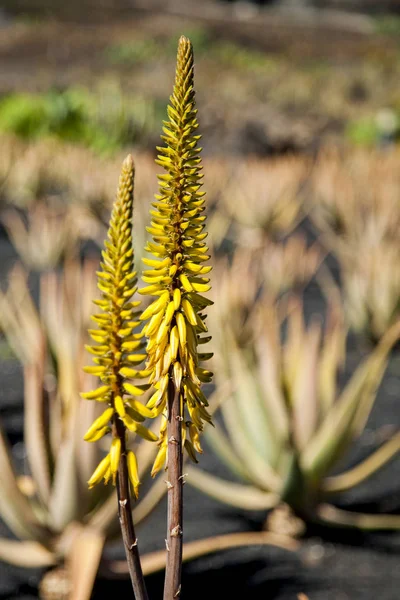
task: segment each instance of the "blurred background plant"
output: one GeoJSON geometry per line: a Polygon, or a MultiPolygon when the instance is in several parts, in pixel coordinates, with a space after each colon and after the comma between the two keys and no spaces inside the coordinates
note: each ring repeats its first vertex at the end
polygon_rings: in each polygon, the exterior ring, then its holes
{"type": "MultiPolygon", "coordinates": [[[[58,576],[58,598],[87,599],[91,597],[93,583],[102,560],[104,545],[120,538],[115,492],[104,486],[94,492],[87,489],[87,482],[103,453],[97,444],[86,444],[82,437],[98,411],[94,403],[80,401],[79,391],[93,387],[92,375],[83,373],[82,367],[87,361],[84,348],[92,307],[92,300],[96,293],[96,261],[66,261],[63,273],[48,272],[42,275],[40,281],[40,307],[38,312],[31,297],[26,272],[18,264],[11,273],[7,291],[0,295],[0,327],[8,342],[23,365],[24,379],[24,439],[26,454],[22,473],[16,469],[5,432],[0,428],[0,478],[2,493],[0,497],[0,515],[19,541],[0,538],[0,559],[6,562],[25,567],[58,567],[57,571],[45,576],[41,585],[42,598],[48,598],[46,590],[54,584],[54,577],[58,576]]],[[[134,508],[135,520],[139,522],[146,518],[165,493],[166,487],[163,479],[158,479],[148,488],[134,508]]],[[[142,444],[137,439],[136,448],[142,480],[155,456],[150,445],[142,444]]]]}
{"type": "Polygon", "coordinates": [[[42,94],[16,92],[6,95],[0,102],[0,133],[15,134],[24,139],[36,139],[46,137],[54,137],[67,142],[79,143],[101,154],[110,154],[125,146],[136,142],[155,130],[161,116],[161,109],[154,100],[138,95],[130,97],[123,93],[118,82],[113,80],[105,80],[100,83],[98,90],[90,91],[82,87],[73,87],[62,90],[54,89],[42,94]]]}
{"type": "Polygon", "coordinates": [[[294,534],[302,532],[304,525],[299,521],[369,529],[400,528],[400,517],[396,515],[368,515],[339,510],[329,503],[335,495],[350,489],[371,476],[395,456],[400,449],[400,433],[396,433],[360,463],[343,473],[332,475],[332,470],[339,465],[364,428],[376,398],[377,390],[384,374],[390,351],[400,336],[399,323],[388,330],[377,347],[361,363],[340,392],[337,387],[337,378],[345,360],[346,331],[340,306],[331,306],[324,332],[318,319],[305,326],[302,302],[293,296],[284,302],[274,302],[265,295],[239,305],[229,292],[235,285],[241,299],[248,294],[252,279],[251,272],[246,280],[242,272],[236,272],[237,279],[217,295],[212,329],[216,334],[215,368],[217,387],[213,399],[221,411],[223,422],[206,430],[206,437],[213,449],[240,483],[223,480],[196,467],[187,466],[189,483],[205,493],[227,504],[246,510],[265,510],[287,504],[292,518],[285,523],[272,512],[266,526],[289,532],[295,523],[294,534]],[[281,338],[283,324],[286,330],[285,339],[281,338]]]}
{"type": "Polygon", "coordinates": [[[313,192],[310,196],[310,214],[321,234],[320,239],[327,249],[333,252],[339,262],[341,279],[347,319],[355,331],[363,333],[374,342],[378,341],[389,327],[400,318],[400,280],[398,268],[400,247],[398,234],[400,222],[400,178],[397,166],[399,158],[398,150],[391,150],[384,153],[376,151],[369,152],[363,151],[340,154],[337,149],[328,149],[319,155],[315,166],[312,180],[313,192]]]}
{"type": "Polygon", "coordinates": [[[218,214],[211,220],[210,231],[214,245],[219,246],[222,241],[245,247],[262,247],[266,241],[276,241],[290,234],[304,217],[302,209],[301,192],[307,173],[307,162],[304,158],[287,157],[268,161],[255,160],[246,162],[240,161],[230,163],[230,171],[223,176],[224,185],[218,197],[220,201],[214,209],[218,214]]]}

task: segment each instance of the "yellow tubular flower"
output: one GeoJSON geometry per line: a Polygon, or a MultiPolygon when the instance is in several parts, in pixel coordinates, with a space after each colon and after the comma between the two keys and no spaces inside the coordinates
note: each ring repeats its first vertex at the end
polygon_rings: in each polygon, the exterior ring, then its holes
{"type": "MultiPolygon", "coordinates": [[[[109,454],[102,461],[89,481],[89,488],[103,480],[106,484],[110,478],[115,485],[120,459],[125,450],[125,437],[126,427],[147,439],[154,441],[155,436],[139,423],[145,417],[154,416],[147,408],[131,396],[141,395],[150,385],[141,383],[134,384],[124,381],[126,377],[142,380],[150,373],[132,368],[132,364],[140,364],[146,356],[142,353],[145,344],[141,333],[133,333],[140,324],[138,307],[141,303],[130,301],[137,290],[137,278],[134,269],[134,256],[132,244],[132,230],[134,171],[133,158],[129,155],[123,163],[116,199],[112,213],[108,235],[102,255],[101,269],[98,273],[98,286],[102,294],[102,299],[94,302],[103,312],[92,316],[93,321],[97,323],[98,329],[88,330],[96,345],[85,347],[93,357],[94,367],[85,367],[85,371],[99,376],[101,384],[96,390],[80,394],[83,398],[109,404],[101,415],[90,427],[84,438],[88,442],[96,441],[109,432],[112,424],[113,438],[109,454]],[[132,411],[131,402],[137,411],[132,411]]],[[[136,475],[131,480],[136,495],[139,483],[136,475]]],[[[131,466],[135,462],[131,457],[131,466]]]]}
{"type": "MultiPolygon", "coordinates": [[[[159,176],[160,191],[151,211],[152,221],[148,230],[154,239],[145,248],[155,258],[143,260],[149,270],[143,272],[143,280],[147,285],[138,292],[157,297],[144,312],[140,318],[148,322],[143,330],[148,339],[147,349],[148,359],[146,367],[151,373],[150,380],[158,391],[149,402],[149,408],[157,407],[166,410],[168,381],[172,377],[184,408],[187,402],[198,409],[196,423],[183,419],[182,424],[184,445],[192,459],[196,460],[195,450],[202,451],[196,435],[203,429],[203,422],[212,420],[206,410],[207,402],[200,388],[202,382],[211,380],[211,373],[200,366],[200,362],[209,358],[210,354],[198,354],[197,345],[203,343],[201,332],[207,332],[203,310],[213,303],[199,294],[210,290],[209,279],[205,276],[212,268],[203,264],[209,259],[205,238],[204,194],[201,190],[202,182],[200,151],[198,144],[200,136],[195,134],[198,127],[195,104],[193,56],[192,45],[187,38],[181,37],[179,43],[175,84],[168,108],[169,120],[164,122],[162,141],[166,142],[164,147],[159,147],[158,163],[167,173],[159,176]],[[186,428],[190,425],[189,438],[196,440],[193,444],[186,436],[186,428]],[[186,392],[189,388],[190,397],[186,392]]],[[[162,467],[167,456],[166,429],[162,428],[160,439],[160,449],[152,472],[153,476],[162,467]]]]}

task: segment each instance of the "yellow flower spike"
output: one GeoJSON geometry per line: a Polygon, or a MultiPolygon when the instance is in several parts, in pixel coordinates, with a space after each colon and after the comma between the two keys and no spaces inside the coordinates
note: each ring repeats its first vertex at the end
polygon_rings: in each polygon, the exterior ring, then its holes
{"type": "Polygon", "coordinates": [[[97,431],[104,428],[111,420],[114,414],[114,407],[109,407],[95,420],[84,436],[84,440],[89,441],[97,431]]]}
{"type": "Polygon", "coordinates": [[[105,385],[98,388],[90,392],[85,392],[80,394],[83,399],[92,400],[98,400],[104,398],[106,395],[110,390],[111,389],[109,385],[105,385]]]}
{"type": "Polygon", "coordinates": [[[170,301],[168,305],[165,314],[165,321],[168,327],[169,323],[170,324],[175,311],[175,305],[174,301],[170,301]]]}
{"type": "Polygon", "coordinates": [[[154,294],[162,290],[161,286],[158,284],[154,284],[156,285],[152,285],[145,287],[144,287],[137,291],[142,295],[147,295],[154,294]]]}
{"type": "Polygon", "coordinates": [[[162,396],[162,395],[160,392],[160,390],[156,390],[152,396],[151,396],[146,405],[147,408],[152,409],[157,405],[162,396]]]}
{"type": "Polygon", "coordinates": [[[169,298],[169,294],[167,291],[162,293],[158,300],[150,305],[140,316],[140,320],[146,320],[156,314],[160,312],[168,302],[169,298]]]}
{"type": "Polygon", "coordinates": [[[184,346],[186,343],[186,324],[185,319],[182,313],[178,313],[176,316],[176,320],[179,334],[179,341],[181,346],[184,346]]]}
{"type": "Polygon", "coordinates": [[[160,310],[160,311],[153,315],[150,320],[148,324],[144,327],[144,331],[145,335],[149,336],[149,337],[156,332],[159,328],[162,321],[164,317],[164,310],[160,310]]]}
{"type": "Polygon", "coordinates": [[[91,443],[98,441],[111,431],[111,427],[106,426],[102,428],[93,432],[89,437],[88,434],[85,435],[84,440],[91,443]]]}
{"type": "MultiPolygon", "coordinates": [[[[137,426],[137,433],[147,439],[158,440],[157,436],[150,436],[139,422],[144,420],[143,413],[148,417],[154,417],[153,413],[148,409],[140,413],[130,408],[128,400],[133,401],[132,396],[142,395],[149,385],[124,382],[125,377],[141,379],[152,374],[139,367],[131,369],[131,364],[140,365],[147,356],[143,353],[145,342],[142,332],[134,332],[141,325],[139,308],[140,302],[131,299],[137,290],[137,277],[134,268],[134,255],[132,241],[133,222],[134,164],[130,154],[123,163],[118,188],[98,274],[98,285],[103,297],[94,303],[102,310],[93,315],[92,319],[97,325],[97,329],[90,329],[89,333],[96,344],[86,347],[96,365],[83,368],[86,372],[100,377],[102,385],[95,390],[80,394],[83,398],[100,402],[108,402],[110,406],[94,422],[85,435],[85,441],[94,442],[111,431],[113,435],[109,455],[102,461],[89,481],[89,488],[103,480],[106,484],[110,478],[115,486],[121,456],[126,458],[125,420],[130,419],[130,429],[135,430],[132,423],[137,426]]],[[[160,305],[169,303],[169,295],[168,291],[160,301],[160,305]]],[[[168,269],[170,263],[166,261],[164,267],[168,269]]],[[[132,488],[137,489],[137,482],[132,488]]]]}
{"type": "Polygon", "coordinates": [[[133,420],[129,415],[125,415],[123,421],[129,430],[138,434],[142,438],[153,442],[158,440],[158,436],[149,429],[133,420]]]}
{"type": "Polygon", "coordinates": [[[151,418],[154,416],[152,410],[150,409],[139,401],[134,398],[132,398],[128,400],[129,405],[137,412],[141,415],[146,418],[151,418]]]}
{"type": "Polygon", "coordinates": [[[198,463],[195,450],[193,445],[191,441],[187,439],[186,438],[184,445],[184,447],[189,457],[194,463],[198,463]]]}
{"type": "Polygon", "coordinates": [[[114,480],[118,470],[119,462],[121,455],[121,438],[115,437],[112,441],[110,451],[110,465],[111,473],[114,480]]]}
{"type": "Polygon", "coordinates": [[[169,324],[165,318],[164,316],[164,319],[161,324],[157,332],[156,341],[156,343],[159,347],[167,337],[169,324]]]}
{"type": "Polygon", "coordinates": [[[115,408],[118,414],[121,418],[125,416],[126,412],[124,402],[121,396],[118,395],[114,397],[114,402],[115,408]]]}
{"type": "Polygon", "coordinates": [[[127,453],[127,458],[128,474],[129,478],[135,498],[137,499],[139,494],[138,495],[139,489],[140,481],[138,473],[138,467],[137,460],[136,456],[133,451],[129,450],[127,453]]]}
{"type": "Polygon", "coordinates": [[[188,278],[185,274],[181,274],[179,278],[181,283],[184,290],[189,292],[193,291],[193,287],[188,278]]]}
{"type": "Polygon", "coordinates": [[[101,461],[91,477],[88,482],[88,487],[91,488],[102,480],[105,475],[110,467],[110,454],[109,454],[101,461]]]}
{"type": "Polygon", "coordinates": [[[202,446],[201,448],[198,429],[194,423],[192,422],[188,422],[188,427],[189,431],[190,439],[195,450],[199,453],[203,453],[202,446]]]}
{"type": "Polygon", "coordinates": [[[179,345],[179,338],[178,329],[176,325],[172,328],[170,335],[170,348],[171,360],[173,361],[176,359],[178,351],[179,345]]]}
{"type": "Polygon", "coordinates": [[[168,267],[171,263],[171,259],[168,257],[161,261],[160,261],[147,258],[142,258],[142,262],[146,265],[149,266],[156,268],[161,268],[168,267]]]}
{"type": "Polygon", "coordinates": [[[175,310],[176,312],[180,308],[181,298],[181,290],[178,288],[176,288],[173,293],[173,299],[175,310]]]}
{"type": "Polygon", "coordinates": [[[122,385],[126,392],[131,395],[136,396],[144,395],[143,394],[149,386],[147,385],[136,386],[128,382],[124,382],[122,385]]]}
{"type": "Polygon", "coordinates": [[[101,366],[88,366],[83,368],[84,372],[87,373],[92,374],[98,376],[100,376],[107,371],[107,367],[101,366]]]}
{"type": "Polygon", "coordinates": [[[196,326],[197,322],[196,314],[190,302],[186,298],[182,298],[182,308],[187,319],[190,324],[196,326]]]}
{"type": "Polygon", "coordinates": [[[176,388],[179,389],[181,385],[183,373],[183,370],[181,365],[179,362],[175,362],[173,368],[173,375],[176,388]]]}
{"type": "Polygon", "coordinates": [[[109,351],[109,349],[108,345],[99,346],[95,346],[85,345],[85,348],[90,354],[95,355],[103,355],[109,351]]]}
{"type": "MultiPolygon", "coordinates": [[[[208,250],[206,243],[204,194],[201,190],[202,180],[197,115],[195,104],[193,54],[191,42],[183,36],[179,42],[175,84],[168,108],[168,120],[164,123],[162,139],[165,145],[158,148],[159,154],[156,161],[165,171],[159,178],[159,190],[151,209],[151,223],[148,230],[154,239],[147,243],[146,250],[154,257],[143,259],[144,264],[151,269],[145,271],[143,281],[147,284],[140,290],[140,294],[156,296],[140,318],[146,322],[143,331],[147,339],[147,356],[146,369],[152,371],[149,379],[158,391],[150,400],[148,407],[153,410],[157,402],[165,402],[169,382],[173,383],[183,400],[179,415],[185,423],[185,404],[188,400],[184,395],[184,381],[190,378],[196,391],[201,382],[197,370],[199,362],[198,353],[198,333],[207,330],[204,324],[204,309],[213,303],[200,295],[210,289],[209,280],[204,277],[212,268],[203,264],[209,259],[208,250]]],[[[158,470],[167,453],[162,444],[156,460],[158,470]]],[[[184,443],[190,453],[196,453],[192,441],[188,440],[190,446],[184,443]]],[[[190,391],[192,403],[199,402],[195,393],[190,391]]],[[[199,431],[203,421],[199,418],[199,431]]]]}
{"type": "Polygon", "coordinates": [[[166,461],[167,451],[167,444],[165,439],[165,443],[162,444],[157,454],[152,468],[151,475],[154,478],[161,469],[166,461]]]}
{"type": "Polygon", "coordinates": [[[172,362],[171,349],[170,344],[167,344],[167,346],[164,352],[164,355],[162,367],[162,374],[164,375],[168,373],[170,366],[172,362]]]}

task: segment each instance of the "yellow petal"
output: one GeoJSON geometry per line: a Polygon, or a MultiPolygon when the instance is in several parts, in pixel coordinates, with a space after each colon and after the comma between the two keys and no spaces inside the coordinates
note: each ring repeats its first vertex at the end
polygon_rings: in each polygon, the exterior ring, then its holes
{"type": "Polygon", "coordinates": [[[102,480],[110,465],[110,454],[109,454],[101,461],[91,477],[88,482],[88,487],[91,488],[102,480]]]}
{"type": "Polygon", "coordinates": [[[105,385],[100,387],[95,390],[88,392],[84,392],[80,394],[82,398],[89,400],[102,398],[103,397],[108,393],[110,389],[110,385],[105,385]]]}

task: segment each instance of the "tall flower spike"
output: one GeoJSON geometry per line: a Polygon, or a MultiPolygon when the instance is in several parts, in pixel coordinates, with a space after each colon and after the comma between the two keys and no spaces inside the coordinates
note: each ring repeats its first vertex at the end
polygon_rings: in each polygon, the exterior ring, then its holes
{"type": "MultiPolygon", "coordinates": [[[[166,142],[164,147],[158,147],[159,154],[156,162],[164,168],[167,173],[158,177],[160,189],[150,213],[152,217],[151,225],[147,229],[154,239],[145,248],[155,259],[142,259],[148,269],[143,274],[143,280],[147,285],[138,292],[157,297],[142,314],[141,319],[148,321],[143,330],[148,339],[147,349],[148,357],[146,368],[150,373],[150,379],[156,390],[146,407],[159,413],[166,410],[169,384],[172,379],[180,398],[182,423],[182,438],[186,451],[196,463],[196,452],[202,452],[198,437],[204,421],[211,422],[211,418],[206,408],[208,403],[201,389],[201,383],[211,381],[212,373],[199,364],[211,357],[210,353],[199,352],[198,346],[207,342],[211,337],[201,335],[207,331],[203,310],[213,302],[200,295],[210,289],[209,280],[206,276],[212,268],[203,264],[209,259],[205,238],[204,192],[200,191],[202,184],[200,150],[197,144],[201,136],[194,134],[198,127],[195,104],[193,55],[192,46],[189,40],[182,36],[179,42],[175,83],[168,110],[169,120],[164,122],[162,141],[166,142]]],[[[156,474],[163,465],[167,457],[167,444],[166,421],[164,417],[159,442],[160,448],[154,464],[152,474],[156,474]]]]}
{"type": "MultiPolygon", "coordinates": [[[[147,375],[146,371],[138,369],[146,356],[142,352],[144,347],[143,334],[134,332],[140,324],[138,307],[141,301],[130,301],[137,290],[137,278],[134,268],[134,256],[132,242],[133,188],[134,190],[134,163],[130,154],[123,163],[116,199],[112,213],[108,235],[102,255],[101,270],[97,272],[102,299],[93,301],[102,311],[92,316],[99,328],[88,331],[96,345],[85,347],[93,356],[94,366],[84,367],[85,371],[98,376],[102,383],[96,390],[80,394],[83,398],[104,403],[106,408],[89,429],[84,438],[87,442],[95,442],[112,430],[113,436],[109,454],[102,460],[88,483],[90,488],[104,479],[106,484],[110,479],[115,485],[121,453],[125,453],[125,428],[135,432],[145,439],[156,441],[158,437],[141,424],[144,419],[153,416],[151,411],[136,398],[149,388],[149,384],[140,383],[135,385],[126,379],[144,379],[147,375]]],[[[136,467],[136,459],[131,457],[129,450],[128,468],[133,494],[137,496],[139,482],[136,467]]]]}

